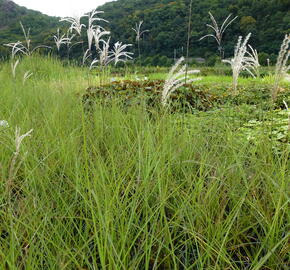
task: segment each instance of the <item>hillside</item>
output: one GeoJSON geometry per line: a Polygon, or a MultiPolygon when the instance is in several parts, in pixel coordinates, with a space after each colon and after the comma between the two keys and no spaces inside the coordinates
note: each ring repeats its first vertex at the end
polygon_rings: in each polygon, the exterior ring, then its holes
{"type": "MultiPolygon", "coordinates": [[[[37,11],[31,10],[20,6],[9,0],[0,0],[0,44],[2,44],[10,42],[14,42],[18,40],[23,40],[22,30],[21,30],[19,22],[21,21],[27,28],[30,27],[31,29],[31,35],[32,43],[36,44],[45,43],[49,42],[49,37],[53,31],[54,32],[57,27],[59,19],[58,18],[49,16],[37,11]]],[[[0,46],[0,55],[6,51],[4,47],[0,46]]]]}
{"type": "MultiPolygon", "coordinates": [[[[199,42],[198,39],[209,32],[205,25],[210,22],[208,14],[208,10],[212,12],[219,23],[230,13],[238,17],[238,20],[229,28],[225,37],[226,52],[231,55],[232,49],[239,35],[244,35],[249,32],[253,32],[252,44],[258,47],[259,50],[270,53],[276,53],[280,45],[281,40],[286,33],[290,32],[290,0],[193,0],[193,7],[191,41],[191,54],[197,56],[209,54],[216,51],[216,45],[214,40],[199,42]]],[[[134,36],[131,29],[137,21],[144,20],[144,27],[150,30],[143,45],[146,53],[151,55],[162,53],[172,57],[174,49],[182,51],[182,46],[184,47],[186,43],[186,34],[189,0],[150,0],[146,1],[140,0],[121,0],[105,4],[99,9],[105,11],[106,17],[111,23],[111,30],[115,38],[122,40],[126,40],[129,42],[134,42],[134,36]]]]}
{"type": "MultiPolygon", "coordinates": [[[[197,40],[209,32],[205,25],[209,22],[208,10],[213,13],[219,23],[230,13],[239,17],[228,29],[225,38],[225,51],[227,56],[231,55],[235,44],[239,35],[245,35],[249,32],[253,33],[250,43],[256,47],[260,52],[277,53],[283,36],[290,31],[290,0],[194,0],[193,8],[190,55],[195,56],[208,56],[216,53],[217,49],[214,40],[210,39],[201,42],[197,40]]],[[[186,41],[187,29],[189,0],[119,0],[107,3],[97,9],[105,11],[104,17],[111,22],[106,26],[112,33],[113,40],[119,40],[129,43],[135,43],[134,33],[132,29],[137,21],[144,20],[144,29],[151,30],[144,37],[141,46],[144,55],[165,55],[172,58],[175,50],[178,56],[184,53],[186,41]]],[[[31,27],[33,42],[51,43],[51,33],[55,32],[59,24],[57,18],[44,15],[39,12],[29,10],[18,6],[11,1],[5,0],[0,0],[0,44],[10,41],[21,40],[19,23],[19,19],[27,26],[31,27]]]]}

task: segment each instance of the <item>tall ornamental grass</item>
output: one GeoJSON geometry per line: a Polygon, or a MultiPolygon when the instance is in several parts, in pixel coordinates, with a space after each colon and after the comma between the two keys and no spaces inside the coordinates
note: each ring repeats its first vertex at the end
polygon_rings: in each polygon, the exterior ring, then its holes
{"type": "Polygon", "coordinates": [[[84,114],[80,99],[76,93],[83,91],[82,70],[73,68],[64,69],[57,62],[39,59],[35,63],[32,59],[22,61],[18,68],[19,75],[28,69],[35,73],[23,86],[21,75],[11,80],[10,65],[3,65],[0,72],[0,84],[0,118],[8,122],[10,126],[0,126],[0,269],[228,269],[287,269],[289,230],[289,152],[285,152],[279,156],[273,155],[271,144],[263,140],[254,145],[241,137],[238,131],[239,121],[233,121],[227,115],[236,113],[235,109],[223,114],[205,114],[188,116],[175,114],[147,114],[142,106],[133,106],[125,111],[113,104],[109,108],[97,103],[93,114],[84,114]],[[7,195],[5,188],[9,177],[9,166],[15,150],[14,133],[16,125],[26,132],[33,128],[33,135],[22,142],[18,161],[22,157],[17,173],[13,174],[13,187],[7,195]]]}

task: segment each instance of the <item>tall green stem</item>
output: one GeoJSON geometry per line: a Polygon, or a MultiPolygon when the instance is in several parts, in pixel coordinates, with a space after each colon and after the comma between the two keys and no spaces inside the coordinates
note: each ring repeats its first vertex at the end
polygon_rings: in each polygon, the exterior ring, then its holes
{"type": "Polygon", "coordinates": [[[191,34],[191,24],[192,12],[192,8],[193,0],[191,0],[190,3],[189,8],[188,25],[187,41],[187,45],[186,60],[186,65],[185,80],[185,84],[187,80],[188,71],[189,55],[190,36],[191,34]]]}

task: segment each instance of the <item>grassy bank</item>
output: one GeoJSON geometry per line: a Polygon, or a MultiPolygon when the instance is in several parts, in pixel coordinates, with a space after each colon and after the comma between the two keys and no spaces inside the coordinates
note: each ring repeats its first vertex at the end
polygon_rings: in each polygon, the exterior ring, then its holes
{"type": "Polygon", "coordinates": [[[143,106],[131,106],[125,110],[113,102],[107,107],[97,102],[92,113],[84,113],[80,96],[88,86],[98,84],[98,78],[84,69],[73,67],[64,67],[55,60],[38,58],[33,60],[26,60],[19,64],[16,79],[12,78],[9,64],[0,66],[0,118],[8,121],[9,127],[0,127],[0,269],[226,269],[286,269],[289,261],[289,184],[290,174],[289,147],[282,144],[279,153],[273,152],[273,142],[262,134],[254,143],[241,134],[240,129],[253,112],[242,109],[243,105],[226,107],[216,112],[192,114],[169,114],[162,110],[149,115],[143,106]],[[31,136],[24,139],[16,163],[12,162],[15,152],[14,133],[16,126],[21,128],[21,134],[33,129],[31,136]],[[23,84],[22,75],[29,69],[35,74],[23,84]]]}

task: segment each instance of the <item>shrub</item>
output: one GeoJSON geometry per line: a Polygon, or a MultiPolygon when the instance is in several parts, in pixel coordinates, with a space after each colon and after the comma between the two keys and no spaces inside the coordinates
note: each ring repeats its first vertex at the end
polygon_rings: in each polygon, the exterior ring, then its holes
{"type": "Polygon", "coordinates": [[[212,67],[216,65],[215,64],[219,62],[220,59],[219,58],[217,55],[213,55],[209,56],[206,60],[205,64],[208,66],[212,67]]]}
{"type": "Polygon", "coordinates": [[[260,63],[262,66],[266,66],[268,65],[268,61],[267,59],[271,60],[270,59],[270,55],[268,53],[262,52],[260,53],[259,54],[259,59],[260,63]]]}
{"type": "MultiPolygon", "coordinates": [[[[237,95],[231,95],[229,89],[223,85],[213,85],[199,84],[197,85],[185,84],[170,95],[171,103],[170,108],[171,112],[182,112],[207,111],[217,109],[225,105],[232,106],[243,104],[253,105],[258,106],[266,111],[272,106],[270,100],[272,86],[267,84],[263,85],[254,83],[249,85],[248,84],[246,89],[242,89],[237,95]]],[[[114,101],[118,102],[124,108],[134,105],[145,105],[146,110],[159,109],[160,105],[161,96],[164,84],[164,80],[147,81],[134,81],[126,80],[124,81],[118,81],[105,85],[97,87],[89,87],[82,96],[82,101],[85,107],[86,111],[91,111],[94,107],[94,103],[99,102],[109,105],[114,101]]],[[[283,100],[290,100],[290,86],[282,91],[275,102],[275,109],[285,109],[283,100]]]]}

